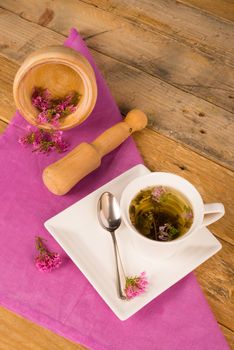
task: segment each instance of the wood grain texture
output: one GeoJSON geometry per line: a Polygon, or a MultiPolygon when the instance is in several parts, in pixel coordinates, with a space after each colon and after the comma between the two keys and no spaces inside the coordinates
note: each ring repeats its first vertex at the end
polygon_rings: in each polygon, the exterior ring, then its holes
{"type": "MultiPolygon", "coordinates": [[[[63,0],[50,1],[50,7],[48,7],[48,2],[40,2],[41,10],[32,3],[29,14],[34,13],[30,19],[40,23],[39,20],[47,8],[54,12],[53,23],[56,23],[56,17],[58,21],[57,31],[61,26],[61,20],[64,26],[66,22],[66,31],[77,23],[77,25],[82,35],[87,38],[88,45],[96,50],[125,63],[129,64],[162,80],[187,92],[189,92],[229,111],[234,111],[234,104],[232,99],[234,92],[234,70],[217,60],[215,54],[209,55],[198,51],[188,46],[158,32],[149,31],[145,28],[136,25],[131,21],[116,15],[81,2],[73,1],[66,4],[66,15],[60,10],[64,4],[63,0]],[[92,35],[87,28],[87,23],[97,31],[92,35]],[[81,17],[83,22],[80,23],[78,18],[73,22],[74,13],[81,17]],[[85,26],[81,25],[85,20],[85,26]]],[[[24,5],[31,3],[25,0],[16,1],[21,11],[23,17],[25,9],[24,5]]],[[[2,6],[8,7],[8,2],[3,2],[2,6]]],[[[229,46],[232,47],[230,39],[229,46]]],[[[60,29],[60,33],[64,32],[60,29]]]]}
{"type": "MultiPolygon", "coordinates": [[[[232,136],[234,132],[233,114],[201,99],[189,94],[129,65],[120,62],[95,51],[91,51],[111,90],[122,112],[126,112],[134,108],[141,108],[148,116],[150,120],[150,126],[161,133],[190,146],[194,150],[211,158],[228,167],[233,168],[234,164],[234,140],[232,136]]],[[[34,50],[47,45],[49,40],[51,45],[64,42],[64,37],[45,28],[40,28],[40,42],[36,41],[37,36],[39,32],[39,26],[26,21],[10,13],[3,11],[6,16],[0,17],[0,30],[5,30],[5,34],[1,37],[1,41],[3,48],[2,53],[6,58],[0,57],[1,65],[1,69],[4,75],[2,83],[2,88],[3,94],[11,93],[11,85],[13,81],[13,77],[17,69],[12,62],[9,65],[9,60],[19,63],[30,53],[34,50]],[[20,40],[18,40],[19,32],[21,33],[20,40]],[[35,42],[31,39],[35,36],[35,42]],[[12,45],[8,44],[13,41],[12,45]]],[[[10,118],[10,113],[4,113],[5,106],[1,106],[0,111],[3,118],[10,118]]],[[[10,101],[10,97],[6,102],[10,101]]]]}
{"type": "Polygon", "coordinates": [[[177,1],[185,4],[194,6],[196,8],[200,9],[209,13],[216,16],[232,21],[234,21],[234,2],[231,0],[221,0],[223,1],[217,0],[177,0],[177,1]]]}
{"type": "Polygon", "coordinates": [[[83,350],[88,349],[83,346],[72,342],[42,327],[31,322],[8,310],[0,306],[0,350],[67,350],[83,350]]]}
{"type": "Polygon", "coordinates": [[[231,37],[234,30],[232,24],[213,17],[202,11],[183,5],[180,1],[162,0],[153,1],[149,0],[124,0],[120,1],[116,0],[83,0],[84,2],[105,10],[127,19],[148,30],[157,31],[191,47],[196,50],[213,55],[222,61],[233,65],[233,61],[234,47],[230,43],[231,37]]]}
{"type": "Polygon", "coordinates": [[[16,107],[15,106],[13,96],[13,80],[19,66],[14,63],[4,59],[0,56],[0,102],[1,100],[0,107],[0,119],[1,119],[9,123],[10,119],[11,119],[15,112],[16,107]]]}
{"type": "MultiPolygon", "coordinates": [[[[19,0],[21,1],[10,0],[6,1],[0,0],[0,6],[20,15],[21,17],[67,35],[71,25],[76,26],[83,36],[84,33],[89,36],[98,35],[109,29],[107,21],[101,9],[114,15],[124,18],[138,26],[147,30],[161,33],[191,47],[195,50],[199,50],[205,53],[213,54],[223,62],[233,64],[233,59],[234,49],[230,42],[232,38],[234,30],[232,24],[213,17],[208,15],[202,11],[184,5],[178,1],[158,0],[157,1],[147,0],[70,0],[65,7],[62,1],[42,0],[38,2],[36,7],[33,1],[19,0]],[[100,13],[102,20],[98,19],[100,13]],[[93,10],[91,7],[86,5],[93,5],[93,10]],[[67,16],[62,15],[66,13],[67,16]]],[[[216,4],[221,1],[217,0],[216,4]]]]}

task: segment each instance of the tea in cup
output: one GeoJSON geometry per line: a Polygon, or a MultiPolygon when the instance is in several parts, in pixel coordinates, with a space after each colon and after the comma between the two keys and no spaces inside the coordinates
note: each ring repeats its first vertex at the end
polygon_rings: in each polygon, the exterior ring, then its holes
{"type": "Polygon", "coordinates": [[[218,203],[204,204],[199,193],[193,185],[182,177],[171,173],[159,172],[155,172],[137,178],[128,184],[122,194],[120,203],[123,220],[129,229],[129,233],[134,246],[139,249],[148,256],[164,258],[171,256],[190,236],[195,234],[199,229],[216,221],[224,215],[224,207],[222,203],[218,203]]]}

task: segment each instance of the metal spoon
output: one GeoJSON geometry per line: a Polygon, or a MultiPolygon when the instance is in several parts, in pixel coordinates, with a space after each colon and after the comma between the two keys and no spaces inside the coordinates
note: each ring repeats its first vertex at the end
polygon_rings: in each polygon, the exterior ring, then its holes
{"type": "Polygon", "coordinates": [[[99,199],[98,204],[98,218],[101,225],[106,230],[111,233],[111,235],[114,247],[115,259],[116,264],[117,284],[118,294],[120,299],[125,300],[126,298],[122,292],[120,274],[119,268],[117,251],[118,251],[117,243],[115,235],[115,230],[117,230],[121,223],[120,209],[117,201],[113,194],[109,192],[104,192],[99,199]]]}

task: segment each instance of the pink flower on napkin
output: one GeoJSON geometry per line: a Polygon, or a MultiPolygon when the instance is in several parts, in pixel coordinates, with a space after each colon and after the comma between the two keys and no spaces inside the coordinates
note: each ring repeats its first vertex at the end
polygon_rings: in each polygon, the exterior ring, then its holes
{"type": "Polygon", "coordinates": [[[40,237],[36,237],[36,248],[39,252],[39,254],[35,259],[35,264],[39,271],[49,272],[59,267],[62,263],[60,255],[57,253],[53,253],[49,252],[47,248],[45,246],[43,241],[46,241],[40,237]]]}
{"type": "Polygon", "coordinates": [[[19,143],[23,146],[27,147],[25,146],[31,145],[33,149],[33,152],[42,153],[48,154],[49,153],[54,150],[60,153],[67,151],[68,147],[68,143],[63,139],[63,132],[58,130],[52,132],[48,132],[44,130],[36,128],[37,127],[28,126],[27,128],[28,132],[27,134],[19,138],[19,143]]]}

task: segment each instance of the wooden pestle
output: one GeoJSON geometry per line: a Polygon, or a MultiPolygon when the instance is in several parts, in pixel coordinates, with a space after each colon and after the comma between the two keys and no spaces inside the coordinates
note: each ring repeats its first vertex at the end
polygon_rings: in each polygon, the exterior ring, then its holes
{"type": "Polygon", "coordinates": [[[147,124],[147,117],[143,112],[137,109],[132,109],[127,115],[124,121],[118,123],[108,129],[94,140],[92,143],[82,143],[76,147],[64,157],[44,169],[43,174],[43,181],[46,187],[53,193],[57,195],[64,195],[76,184],[83,178],[91,172],[100,166],[102,157],[110,152],[120,145],[124,141],[134,132],[143,129],[147,124]]]}

